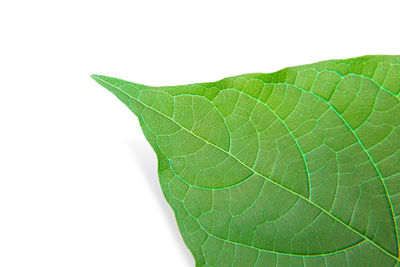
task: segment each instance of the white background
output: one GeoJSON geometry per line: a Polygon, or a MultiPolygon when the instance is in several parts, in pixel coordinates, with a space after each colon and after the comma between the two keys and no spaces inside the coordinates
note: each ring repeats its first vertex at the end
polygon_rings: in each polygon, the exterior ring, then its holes
{"type": "Polygon", "coordinates": [[[0,1],[0,266],[75,266],[194,266],[194,260],[181,239],[172,211],[164,199],[158,183],[156,157],[143,136],[137,120],[131,112],[110,93],[89,78],[92,73],[109,75],[148,85],[173,85],[217,80],[229,76],[252,72],[272,72],[284,67],[329,59],[353,57],[368,54],[400,54],[399,1],[267,1],[179,1],[175,0],[107,1],[0,1]]]}

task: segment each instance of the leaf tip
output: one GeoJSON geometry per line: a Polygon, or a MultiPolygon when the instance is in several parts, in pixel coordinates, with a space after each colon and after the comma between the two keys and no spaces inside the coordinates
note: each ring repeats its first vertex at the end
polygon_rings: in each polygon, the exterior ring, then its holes
{"type": "Polygon", "coordinates": [[[98,82],[100,79],[101,81],[103,76],[98,74],[97,74],[91,74],[90,77],[96,81],[98,82]]]}
{"type": "Polygon", "coordinates": [[[96,81],[99,84],[109,90],[112,91],[113,87],[112,82],[112,78],[107,76],[97,74],[93,74],[89,76],[96,81]]]}

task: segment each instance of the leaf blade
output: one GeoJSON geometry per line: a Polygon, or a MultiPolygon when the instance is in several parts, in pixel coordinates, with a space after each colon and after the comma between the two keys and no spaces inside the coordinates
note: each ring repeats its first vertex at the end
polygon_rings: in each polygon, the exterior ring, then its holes
{"type": "MultiPolygon", "coordinates": [[[[225,102],[221,101],[219,102],[215,100],[217,99],[218,101],[218,97],[224,94],[225,93],[224,99],[225,98],[226,99],[230,97],[232,98],[233,97],[226,94],[228,91],[230,87],[236,89],[237,93],[246,92],[246,90],[248,90],[252,88],[256,88],[257,87],[253,84],[252,86],[248,86],[248,88],[246,88],[245,84],[250,80],[251,80],[254,84],[261,75],[261,79],[264,84],[261,90],[254,90],[254,95],[250,95],[252,94],[250,93],[246,96],[252,97],[253,99],[258,97],[253,97],[258,94],[259,98],[260,97],[268,96],[266,97],[265,98],[265,102],[268,103],[268,100],[271,106],[271,109],[275,109],[276,112],[274,113],[281,115],[279,116],[284,116],[284,114],[290,114],[284,119],[289,121],[288,127],[286,128],[290,128],[290,124],[291,126],[294,122],[293,123],[290,121],[296,121],[293,119],[291,120],[290,117],[293,113],[293,109],[287,105],[281,104],[284,102],[281,100],[285,98],[282,96],[282,92],[286,93],[291,90],[291,92],[296,92],[296,88],[293,88],[288,85],[283,84],[281,88],[279,88],[280,84],[279,83],[279,77],[283,77],[281,76],[278,71],[278,75],[277,73],[273,74],[266,74],[264,77],[263,74],[254,74],[239,76],[225,79],[216,83],[200,84],[192,85],[177,87],[168,87],[160,88],[148,87],[140,85],[138,85],[130,83],[121,82],[120,80],[114,79],[108,77],[104,78],[99,78],[99,76],[96,76],[97,79],[100,79],[100,82],[104,84],[110,88],[107,88],[115,91],[113,93],[115,94],[133,110],[138,116],[143,128],[143,125],[146,125],[144,129],[145,135],[147,131],[148,132],[152,132],[150,133],[154,136],[161,136],[165,133],[163,131],[161,135],[160,132],[154,132],[154,130],[159,131],[161,130],[159,129],[152,129],[152,131],[148,129],[146,130],[147,125],[149,124],[146,120],[146,116],[149,116],[153,118],[156,115],[143,115],[143,114],[140,108],[136,107],[132,107],[136,105],[143,105],[145,110],[146,109],[150,110],[152,109],[148,101],[155,97],[157,100],[157,97],[163,96],[163,98],[169,98],[164,95],[167,94],[181,94],[183,93],[188,94],[192,94],[193,92],[193,88],[196,87],[204,87],[203,90],[197,90],[196,93],[200,95],[206,93],[203,93],[211,88],[212,88],[217,84],[225,83],[226,85],[227,83],[226,88],[220,89],[216,96],[212,97],[209,97],[211,98],[206,100],[211,100],[216,102],[218,106],[218,103],[224,107],[225,107],[224,109],[220,109],[220,114],[225,114],[225,115],[229,114],[229,108],[226,108],[228,106],[223,104],[225,102]],[[144,92],[143,95],[147,94],[152,90],[158,90],[158,93],[147,99],[145,98],[147,97],[141,98],[140,93],[144,92]],[[269,90],[266,86],[266,84],[272,84],[276,87],[274,88],[273,88],[269,94],[265,92],[269,90]],[[127,93],[128,94],[124,96],[123,94],[124,92],[120,90],[121,86],[126,86],[124,85],[129,85],[126,87],[124,87],[125,93],[127,93]],[[113,83],[106,84],[105,82],[109,83],[105,80],[111,81],[113,83]],[[253,79],[249,79],[249,77],[253,78],[256,77],[257,79],[253,79]],[[137,104],[135,101],[134,103],[136,97],[137,99],[137,104]],[[137,90],[139,92],[141,92],[136,94],[137,90]],[[115,83],[117,85],[112,85],[115,83]],[[137,88],[140,87],[140,89],[137,88]],[[278,105],[276,104],[277,102],[278,104],[278,105]],[[242,81],[245,80],[244,82],[242,81]],[[280,110],[278,109],[281,108],[280,110]],[[278,78],[278,82],[277,80],[278,78]],[[232,85],[233,83],[233,87],[232,85]],[[289,109],[289,113],[288,111],[289,109]]],[[[311,201],[306,197],[302,194],[297,192],[298,189],[294,190],[290,189],[288,191],[288,188],[284,186],[282,186],[281,182],[273,181],[275,180],[271,179],[264,174],[266,173],[262,173],[258,171],[247,163],[247,164],[241,160],[240,159],[240,154],[234,155],[228,151],[225,150],[227,150],[226,148],[224,149],[218,146],[215,140],[218,140],[216,139],[215,138],[214,142],[210,142],[204,139],[204,135],[203,138],[201,135],[191,132],[192,135],[193,133],[193,136],[201,140],[206,142],[207,144],[208,145],[218,150],[218,149],[222,152],[228,152],[227,157],[230,157],[234,159],[238,162],[243,166],[247,168],[252,174],[262,177],[267,180],[272,184],[278,187],[283,190],[285,190],[289,192],[306,203],[308,203],[314,207],[321,211],[327,216],[335,220],[343,225],[343,226],[348,228],[348,229],[362,237],[364,241],[369,241],[366,243],[370,243],[374,246],[379,250],[385,254],[393,259],[398,259],[395,251],[394,253],[392,248],[392,252],[389,252],[390,250],[391,249],[387,250],[387,244],[385,248],[379,244],[375,243],[374,240],[371,239],[373,238],[377,239],[375,235],[371,238],[366,235],[372,236],[367,232],[366,234],[364,234],[358,230],[360,229],[354,229],[347,224],[343,219],[340,219],[333,215],[331,212],[335,212],[335,210],[328,210],[325,208],[311,201]]],[[[312,73],[316,71],[313,69],[318,69],[318,64],[322,64],[323,63],[318,63],[314,65],[309,65],[291,68],[287,69],[284,79],[286,80],[290,74],[288,73],[292,72],[290,71],[299,73],[302,72],[309,72],[307,76],[306,74],[307,77],[304,77],[298,80],[296,80],[298,84],[300,84],[304,87],[302,91],[307,92],[308,92],[307,87],[312,93],[312,86],[314,85],[310,85],[310,81],[308,80],[310,76],[309,74],[310,72],[312,73]],[[298,69],[301,69],[301,71],[298,71],[298,69]],[[312,66],[311,68],[308,66],[312,66]]],[[[168,157],[172,157],[173,156],[173,152],[172,154],[168,154],[164,148],[159,146],[155,140],[154,139],[149,140],[153,147],[156,151],[159,158],[160,159],[160,155],[163,154],[163,148],[167,156],[161,157],[162,159],[160,160],[163,160],[167,159],[168,163],[166,163],[167,165],[170,164],[170,167],[166,167],[167,170],[170,169],[174,170],[174,168],[180,170],[175,166],[180,165],[173,162],[172,165],[174,166],[171,166],[171,162],[169,160],[168,162],[168,157]]],[[[222,219],[226,214],[224,216],[220,215],[215,215],[215,214],[210,217],[209,219],[207,216],[203,216],[202,219],[202,223],[198,223],[200,224],[207,225],[208,228],[213,230],[206,231],[204,231],[209,233],[207,234],[211,234],[217,230],[212,229],[214,228],[208,225],[211,223],[209,222],[213,220],[213,216],[217,218],[222,219]]],[[[257,106],[258,109],[261,109],[261,106],[258,106],[245,97],[243,98],[238,97],[237,99],[242,99],[238,102],[242,103],[237,105],[239,106],[246,107],[250,106],[251,108],[252,104],[255,108],[257,106]]],[[[160,105],[155,109],[153,109],[153,112],[157,112],[163,116],[163,118],[167,120],[169,119],[173,121],[170,116],[168,115],[173,116],[178,112],[174,111],[172,112],[174,113],[162,112],[157,111],[157,109],[160,109],[160,105]]],[[[323,103],[319,103],[320,107],[318,108],[321,109],[321,115],[326,113],[322,113],[328,110],[329,114],[333,114],[334,113],[333,109],[335,109],[335,108],[331,106],[330,108],[324,110],[324,109],[326,105],[326,102],[325,105],[323,103]]],[[[301,96],[302,97],[300,102],[302,101],[306,103],[313,102],[313,101],[315,102],[315,99],[311,99],[312,101],[309,101],[307,102],[306,99],[310,98],[310,95],[307,95],[302,93],[301,96]]],[[[203,206],[205,207],[197,207],[196,209],[192,209],[192,213],[196,214],[195,210],[198,212],[200,209],[200,215],[202,209],[206,209],[207,211],[207,205],[203,206]]],[[[230,127],[236,131],[237,131],[238,126],[236,125],[235,124],[234,119],[233,121],[228,123],[230,127]]],[[[327,151],[320,151],[317,153],[313,153],[317,155],[322,154],[329,158],[327,155],[331,152],[327,149],[325,149],[327,151]]],[[[343,155],[341,159],[339,156],[339,160],[336,155],[336,165],[339,165],[344,166],[344,164],[340,163],[340,161],[344,161],[343,155]]],[[[211,183],[211,186],[208,188],[204,188],[202,187],[196,189],[200,190],[209,189],[213,189],[214,186],[215,188],[215,183],[211,183]]],[[[243,183],[244,180],[246,182],[249,178],[250,180],[248,173],[246,177],[245,174],[241,174],[238,176],[244,176],[245,178],[240,185],[241,187],[243,183]]],[[[246,114],[245,110],[241,110],[238,112],[238,119],[240,114],[240,116],[242,116],[246,115],[245,112],[246,114]]],[[[177,128],[185,129],[190,133],[190,129],[188,129],[184,127],[180,124],[179,123],[175,125],[179,127],[177,128]]],[[[363,152],[357,151],[361,149],[362,150],[361,148],[357,147],[357,149],[354,149],[349,152],[346,153],[349,154],[350,152],[355,153],[355,152],[359,153],[363,152]]],[[[165,195],[166,195],[167,199],[171,197],[168,192],[169,188],[168,190],[163,190],[165,195]]],[[[361,244],[361,245],[365,243],[363,242],[354,240],[350,243],[354,244],[355,243],[361,244]]],[[[325,94],[331,97],[336,95],[334,94],[338,91],[333,90],[333,93],[327,94],[325,94]]],[[[199,259],[196,258],[196,261],[201,262],[199,261],[204,261],[204,257],[198,256],[199,259]]],[[[327,121],[327,124],[332,123],[332,121],[336,121],[335,120],[331,118],[335,118],[336,117],[331,117],[330,120],[327,121]]],[[[240,241],[240,237],[236,237],[237,240],[226,240],[230,242],[235,242],[238,240],[240,241]]],[[[193,181],[192,181],[188,183],[187,184],[188,187],[193,187],[193,181]]],[[[366,171],[371,172],[369,168],[367,167],[363,167],[364,169],[362,170],[366,171]]],[[[178,170],[178,173],[174,173],[173,176],[178,177],[179,177],[180,172],[178,170]]],[[[195,173],[191,172],[192,173],[188,173],[184,174],[185,176],[189,175],[195,175],[195,173]]],[[[307,141],[302,141],[303,146],[305,146],[307,145],[307,141]]],[[[352,61],[357,61],[357,59],[353,59],[355,60],[347,60],[350,61],[349,65],[351,66],[352,62],[351,64],[352,61]]],[[[174,103],[174,101],[169,101],[169,102],[164,99],[165,100],[164,102],[166,103],[174,103]]],[[[311,157],[310,160],[310,162],[315,162],[316,160],[311,157]]],[[[307,249],[307,255],[312,255],[312,250],[311,253],[307,249]]],[[[358,208],[354,205],[353,214],[357,209],[358,208]]],[[[162,179],[163,175],[164,174],[160,173],[160,182],[162,179]]],[[[193,162],[198,162],[195,158],[190,160],[193,162]]],[[[167,146],[165,147],[171,146],[171,144],[167,144],[167,145],[164,144],[163,146],[167,146]]],[[[327,77],[330,78],[327,80],[333,80],[335,79],[331,77],[327,77]]],[[[177,147],[177,143],[175,142],[173,147],[177,147]]],[[[325,65],[328,65],[332,63],[330,61],[329,63],[325,63],[325,65]]],[[[396,238],[397,248],[398,250],[398,241],[396,238]]],[[[249,242],[250,242],[250,240],[245,240],[244,243],[249,242]]],[[[176,208],[174,212],[179,213],[179,212],[176,208]]],[[[186,140],[186,139],[181,136],[178,137],[183,138],[183,139],[180,140],[186,140]]],[[[195,169],[195,166],[191,166],[191,169],[195,169]]],[[[321,81],[326,82],[326,78],[324,81],[321,77],[321,81]]],[[[220,234],[224,231],[219,230],[219,234],[220,234]]],[[[341,117],[339,113],[338,112],[337,117],[341,117]]],[[[301,151],[300,145],[301,147],[301,142],[298,146],[300,149],[301,151]]],[[[212,195],[212,196],[216,195],[214,192],[215,192],[214,190],[212,195]]],[[[172,97],[177,97],[173,99],[175,99],[179,97],[180,96],[174,96],[172,97]]],[[[298,105],[296,105],[296,111],[298,108],[299,110],[298,105]]],[[[244,147],[242,146],[239,143],[238,147],[244,147]]],[[[371,186],[374,188],[376,187],[376,184],[373,185],[375,186],[371,186]]],[[[185,240],[188,245],[187,237],[185,240]]],[[[358,61],[366,60],[365,59],[365,58],[362,59],[358,61]]],[[[258,113],[262,114],[262,112],[260,110],[258,113]]],[[[193,253],[194,248],[191,248],[191,249],[193,253]]],[[[353,66],[353,68],[357,68],[357,66],[353,66]]],[[[323,96],[319,96],[319,97],[323,99],[323,96]]],[[[298,100],[293,102],[295,102],[295,103],[300,101],[298,100]]],[[[346,159],[346,163],[348,163],[348,159],[346,159]]],[[[351,220],[352,220],[353,219],[353,215],[352,214],[351,220]]],[[[303,159],[305,158],[303,152],[303,159]]],[[[173,201],[169,201],[171,205],[172,202],[173,201]]],[[[181,224],[179,222],[179,218],[178,220],[178,224],[181,224]]],[[[181,178],[182,181],[186,180],[181,178]]],[[[382,180],[383,185],[385,185],[385,184],[382,180]]],[[[394,226],[396,221],[394,220],[394,226]]],[[[350,221],[349,225],[350,224],[353,223],[350,221]]],[[[182,229],[181,225],[180,225],[180,229],[182,229]]],[[[284,253],[284,251],[281,251],[281,253],[284,253]]],[[[339,64],[346,62],[344,61],[339,64]]],[[[246,141],[241,141],[242,143],[246,141]]],[[[309,166],[312,166],[314,168],[312,164],[309,166]]],[[[320,121],[323,121],[321,118],[320,121]]],[[[350,126],[349,129],[352,129],[350,126]]],[[[204,157],[204,155],[201,157],[200,158],[204,157]]],[[[331,155],[332,158],[333,160],[333,156],[331,155]]],[[[362,163],[362,160],[359,161],[362,163]]],[[[254,179],[254,177],[250,178],[253,179],[254,179]]],[[[313,76],[311,75],[311,77],[315,77],[313,76]]],[[[171,127],[167,127],[168,129],[171,127]]],[[[233,164],[229,164],[227,165],[231,165],[233,164]]],[[[317,165],[319,164],[315,164],[313,165],[317,165]]],[[[383,202],[381,201],[381,203],[385,203],[383,202]]],[[[332,206],[333,208],[333,204],[331,204],[332,206]]],[[[394,215],[392,218],[394,219],[394,215]]],[[[251,241],[253,242],[255,241],[253,240],[251,241]]],[[[315,249],[313,250],[317,250],[319,249],[315,249]]],[[[371,58],[375,59],[374,57],[371,58]]],[[[377,169],[376,165],[375,168],[377,169]]],[[[218,177],[217,175],[216,180],[218,177]]],[[[388,196],[387,192],[386,195],[388,196]]],[[[204,95],[202,96],[203,98],[204,96],[204,95]]],[[[194,99],[193,97],[192,101],[194,99]]],[[[152,102],[151,106],[153,104],[152,102]]],[[[267,106],[267,104],[264,105],[267,106]]],[[[252,116],[251,113],[250,116],[252,116]]],[[[255,119],[254,119],[255,121],[257,120],[255,119]]],[[[353,135],[356,136],[356,134],[353,135]]],[[[309,152],[310,151],[306,152],[309,153],[309,152]]],[[[373,157],[371,156],[370,156],[371,158],[373,157]]],[[[271,185],[268,186],[271,187],[271,185]]],[[[334,196],[337,197],[337,195],[334,196]]],[[[223,198],[220,196],[219,196],[219,197],[223,198]]],[[[185,207],[182,208],[185,209],[185,207]]],[[[272,213],[274,212],[272,211],[271,211],[272,213]]],[[[194,217],[194,218],[198,219],[195,217],[194,217]]],[[[396,231],[395,231],[396,233],[398,232],[396,231]]],[[[385,242],[387,241],[385,240],[384,240],[385,242]]],[[[240,242],[236,242],[238,243],[240,243],[240,242]]],[[[296,250],[295,247],[294,250],[296,250]]],[[[229,117],[228,115],[227,118],[229,117]]],[[[309,150],[312,151],[314,150],[309,150]]],[[[195,204],[190,204],[193,205],[195,204]]],[[[304,239],[303,242],[304,244],[304,239]]],[[[302,246],[297,246],[300,247],[302,246]]],[[[292,247],[291,250],[293,249],[292,247]]]]}

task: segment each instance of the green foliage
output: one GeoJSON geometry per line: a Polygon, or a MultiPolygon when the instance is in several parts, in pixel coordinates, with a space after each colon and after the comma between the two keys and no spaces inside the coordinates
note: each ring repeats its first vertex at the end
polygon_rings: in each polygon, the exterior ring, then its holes
{"type": "Polygon", "coordinates": [[[137,115],[144,133],[157,155],[159,163],[159,177],[164,195],[174,211],[183,239],[195,258],[197,266],[393,266],[399,263],[400,173],[400,56],[366,56],[344,60],[334,60],[288,68],[269,74],[248,74],[227,78],[216,82],[164,87],[152,87],[98,75],[92,76],[97,82],[112,92],[137,115]]]}

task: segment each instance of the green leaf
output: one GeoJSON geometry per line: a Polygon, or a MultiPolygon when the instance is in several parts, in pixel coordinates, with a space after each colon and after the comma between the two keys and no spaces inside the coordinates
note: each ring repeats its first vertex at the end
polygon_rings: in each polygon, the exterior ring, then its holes
{"type": "Polygon", "coordinates": [[[91,76],[100,84],[112,92],[136,114],[146,137],[157,154],[159,178],[165,197],[173,209],[184,241],[194,256],[197,266],[391,266],[399,264],[400,169],[400,56],[366,56],[345,60],[334,60],[288,68],[269,74],[247,74],[228,78],[215,82],[178,86],[152,87],[99,75],[91,76]]]}

